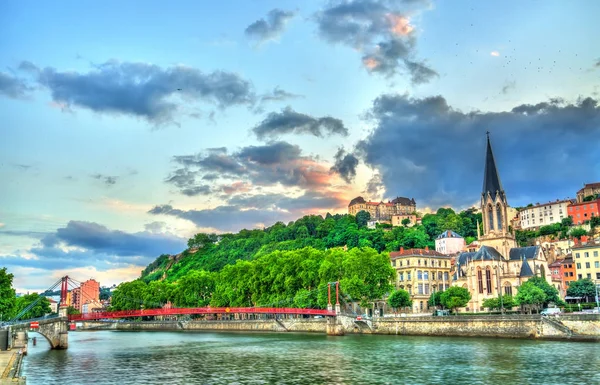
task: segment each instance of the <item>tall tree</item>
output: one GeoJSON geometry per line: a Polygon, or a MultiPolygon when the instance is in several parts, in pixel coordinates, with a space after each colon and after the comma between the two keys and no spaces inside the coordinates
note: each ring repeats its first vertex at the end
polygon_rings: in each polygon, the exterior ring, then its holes
{"type": "Polygon", "coordinates": [[[567,290],[567,295],[574,297],[583,297],[587,300],[596,296],[596,287],[593,281],[588,278],[584,278],[586,279],[582,279],[575,281],[571,282],[567,290]]]}
{"type": "Polygon", "coordinates": [[[16,295],[15,291],[12,286],[14,276],[10,273],[7,273],[6,267],[3,267],[0,271],[0,319],[7,319],[9,315],[13,313],[13,309],[15,305],[16,295]]]}
{"type": "Polygon", "coordinates": [[[412,306],[412,301],[409,294],[406,290],[400,289],[391,293],[387,301],[389,306],[397,310],[398,309],[412,306]]]}
{"type": "Polygon", "coordinates": [[[457,308],[466,306],[466,304],[471,300],[471,296],[468,289],[461,287],[455,286],[451,286],[446,290],[442,293],[440,298],[443,306],[456,312],[457,308]]]}
{"type": "Polygon", "coordinates": [[[371,216],[369,212],[364,210],[362,210],[357,213],[356,218],[356,222],[359,228],[361,228],[366,227],[368,222],[371,218],[371,216]]]}
{"type": "Polygon", "coordinates": [[[531,314],[533,309],[538,309],[543,305],[547,298],[543,290],[535,285],[531,280],[528,280],[519,287],[517,295],[515,297],[515,301],[517,305],[520,305],[531,314]]]}

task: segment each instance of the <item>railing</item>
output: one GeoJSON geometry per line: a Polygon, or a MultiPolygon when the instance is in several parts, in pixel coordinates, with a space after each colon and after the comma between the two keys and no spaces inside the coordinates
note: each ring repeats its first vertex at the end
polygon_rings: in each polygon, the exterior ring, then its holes
{"type": "Polygon", "coordinates": [[[312,315],[335,316],[336,312],[323,309],[276,308],[258,307],[202,307],[200,308],[164,308],[152,309],[130,310],[107,312],[95,312],[83,314],[69,315],[68,317],[70,321],[78,321],[117,318],[139,317],[148,316],[155,316],[197,314],[284,314],[307,315],[312,315]]]}

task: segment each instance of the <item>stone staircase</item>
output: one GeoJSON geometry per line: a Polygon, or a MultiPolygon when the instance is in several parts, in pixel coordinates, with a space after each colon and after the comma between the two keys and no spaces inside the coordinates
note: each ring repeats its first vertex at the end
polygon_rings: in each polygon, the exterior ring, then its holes
{"type": "Polygon", "coordinates": [[[571,329],[566,326],[558,319],[553,317],[547,316],[542,316],[541,318],[542,324],[545,323],[557,330],[565,334],[569,338],[573,337],[576,334],[571,329]]]}

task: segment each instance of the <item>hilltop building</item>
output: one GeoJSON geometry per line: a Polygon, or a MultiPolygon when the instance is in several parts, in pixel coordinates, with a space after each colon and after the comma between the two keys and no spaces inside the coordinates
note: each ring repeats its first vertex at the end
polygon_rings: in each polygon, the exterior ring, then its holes
{"type": "Polygon", "coordinates": [[[433,250],[426,249],[410,249],[406,250],[402,248],[397,252],[390,252],[390,258],[392,267],[396,270],[397,274],[396,288],[406,290],[410,294],[413,301],[413,312],[417,313],[429,311],[428,300],[432,293],[445,290],[449,287],[450,283],[451,257],[433,250]]]}
{"type": "Polygon", "coordinates": [[[471,251],[460,253],[454,270],[453,285],[467,288],[471,294],[471,300],[466,307],[467,311],[478,311],[483,310],[483,301],[488,298],[497,297],[501,294],[516,295],[519,286],[530,278],[536,276],[544,277],[551,284],[551,276],[543,249],[539,246],[525,247],[518,247],[514,236],[507,227],[511,218],[507,215],[508,201],[497,170],[488,132],[481,205],[484,228],[484,233],[479,239],[479,249],[475,252],[471,251]]]}
{"type": "Polygon", "coordinates": [[[545,226],[556,223],[559,223],[568,216],[568,207],[573,201],[566,199],[564,200],[559,200],[542,204],[537,203],[536,205],[524,208],[519,212],[520,228],[523,229],[537,228],[541,226],[545,226]]]}
{"type": "Polygon", "coordinates": [[[573,203],[568,206],[568,215],[573,219],[573,224],[578,225],[584,224],[585,222],[590,221],[592,217],[600,215],[600,198],[590,201],[573,203]]]}
{"type": "Polygon", "coordinates": [[[398,197],[393,200],[386,203],[382,201],[380,202],[367,202],[361,195],[351,200],[348,207],[348,214],[355,215],[362,210],[369,212],[371,216],[371,220],[384,221],[391,221],[393,215],[408,215],[414,213],[416,210],[416,203],[414,199],[410,199],[403,197],[398,197]]]}
{"type": "Polygon", "coordinates": [[[464,238],[455,232],[448,229],[438,236],[435,241],[435,248],[437,252],[447,255],[455,254],[459,252],[465,251],[466,247],[466,243],[464,238]]]}
{"type": "Polygon", "coordinates": [[[593,196],[599,194],[600,194],[600,182],[597,182],[593,183],[585,184],[584,187],[577,192],[576,199],[577,203],[585,202],[584,201],[585,197],[593,196]]]}

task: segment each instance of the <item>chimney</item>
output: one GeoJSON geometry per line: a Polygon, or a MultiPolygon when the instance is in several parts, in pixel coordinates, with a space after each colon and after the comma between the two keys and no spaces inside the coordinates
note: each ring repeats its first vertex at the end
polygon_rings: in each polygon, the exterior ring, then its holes
{"type": "Polygon", "coordinates": [[[400,249],[401,254],[402,253],[404,253],[404,249],[402,246],[400,249]]]}
{"type": "Polygon", "coordinates": [[[429,250],[428,246],[425,246],[425,251],[429,251],[429,250]]]}

